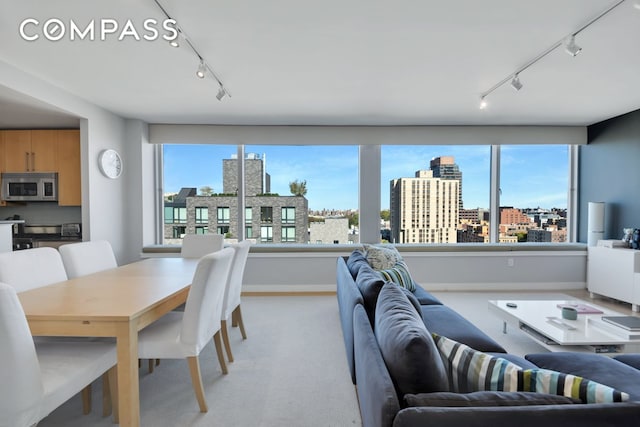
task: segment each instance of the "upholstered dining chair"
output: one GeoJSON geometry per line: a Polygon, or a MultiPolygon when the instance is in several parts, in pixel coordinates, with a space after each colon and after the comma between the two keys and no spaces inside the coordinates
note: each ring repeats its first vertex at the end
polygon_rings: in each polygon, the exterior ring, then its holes
{"type": "MultiPolygon", "coordinates": [[[[115,384],[116,347],[114,343],[103,342],[50,340],[34,343],[26,318],[15,289],[7,284],[0,283],[0,360],[0,427],[25,427],[34,425],[106,371],[112,378],[111,384],[115,384]]],[[[112,394],[109,399],[115,398],[115,386],[112,394]]]]}
{"type": "Polygon", "coordinates": [[[183,239],[181,250],[181,256],[184,258],[200,258],[207,254],[221,250],[224,244],[224,236],[221,234],[216,234],[210,233],[208,234],[186,234],[183,239]]]}
{"type": "Polygon", "coordinates": [[[242,316],[241,307],[241,294],[243,277],[250,246],[250,241],[245,240],[229,246],[234,249],[235,253],[229,278],[225,292],[221,321],[221,330],[223,342],[226,350],[229,362],[233,362],[233,356],[228,335],[227,320],[231,317],[233,326],[238,325],[243,339],[247,338],[242,316]]]}
{"type": "Polygon", "coordinates": [[[63,245],[58,248],[68,277],[73,278],[117,267],[118,266],[111,244],[105,240],[96,240],[77,243],[72,243],[63,245]]]}
{"type": "Polygon", "coordinates": [[[199,261],[195,271],[187,299],[184,312],[171,311],[139,332],[138,337],[139,358],[158,359],[166,358],[175,359],[187,358],[194,390],[201,412],[207,412],[208,408],[205,399],[200,370],[199,353],[213,337],[219,362],[223,373],[227,373],[220,336],[221,317],[224,294],[234,254],[234,249],[228,248],[203,256],[199,261]]]}
{"type": "MultiPolygon", "coordinates": [[[[56,249],[47,247],[0,253],[0,281],[9,285],[19,292],[41,287],[67,280],[68,278],[60,253],[56,249]]],[[[91,388],[89,384],[83,391],[83,413],[88,414],[91,410],[91,388]]],[[[36,337],[36,342],[50,341],[50,338],[36,337]]],[[[70,340],[66,338],[55,338],[59,340],[70,340]]]]}

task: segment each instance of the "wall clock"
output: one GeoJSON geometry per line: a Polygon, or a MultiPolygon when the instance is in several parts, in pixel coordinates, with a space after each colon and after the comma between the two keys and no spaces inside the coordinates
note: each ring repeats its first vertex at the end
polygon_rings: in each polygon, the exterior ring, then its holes
{"type": "Polygon", "coordinates": [[[107,149],[102,151],[99,155],[98,160],[99,167],[101,172],[107,177],[111,179],[116,179],[121,175],[122,171],[122,160],[120,154],[116,150],[112,149],[107,149]]]}

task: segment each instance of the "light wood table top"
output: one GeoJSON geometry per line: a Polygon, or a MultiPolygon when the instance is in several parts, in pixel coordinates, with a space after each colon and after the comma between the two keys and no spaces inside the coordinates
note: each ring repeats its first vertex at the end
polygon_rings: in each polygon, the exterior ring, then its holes
{"type": "Polygon", "coordinates": [[[137,332],[186,301],[191,281],[197,265],[198,259],[168,258],[152,258],[108,270],[23,292],[18,294],[23,307],[33,335],[116,337],[118,350],[118,403],[121,426],[136,426],[140,425],[139,401],[137,332]]]}

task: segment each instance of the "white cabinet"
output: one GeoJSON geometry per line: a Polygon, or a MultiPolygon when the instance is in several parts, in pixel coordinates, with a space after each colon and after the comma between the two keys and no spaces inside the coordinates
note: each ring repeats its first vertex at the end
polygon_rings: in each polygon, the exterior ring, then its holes
{"type": "Polygon", "coordinates": [[[598,247],[588,247],[588,269],[587,273],[588,289],[591,294],[597,294],[632,304],[632,310],[637,312],[640,305],[640,251],[631,249],[598,247]]]}

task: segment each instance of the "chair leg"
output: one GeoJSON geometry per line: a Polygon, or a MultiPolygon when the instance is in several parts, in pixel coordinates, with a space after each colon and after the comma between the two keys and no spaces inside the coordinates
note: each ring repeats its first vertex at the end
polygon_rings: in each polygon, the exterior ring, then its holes
{"type": "Polygon", "coordinates": [[[148,362],[148,369],[149,373],[153,373],[155,364],[155,360],[153,359],[149,359],[148,362]]]}
{"type": "Polygon", "coordinates": [[[86,415],[90,413],[91,412],[92,404],[92,389],[91,384],[88,384],[82,391],[82,398],[83,414],[86,415]]]}
{"type": "Polygon", "coordinates": [[[117,375],[117,366],[114,366],[107,372],[109,388],[109,392],[112,410],[113,417],[113,421],[115,424],[119,424],[119,413],[118,398],[117,375]]]}
{"type": "Polygon", "coordinates": [[[220,331],[218,331],[214,334],[213,339],[216,349],[217,356],[220,364],[221,369],[223,374],[228,374],[228,372],[222,349],[222,344],[221,340],[220,331]]]}
{"type": "Polygon", "coordinates": [[[105,417],[109,416],[112,412],[112,402],[111,398],[109,373],[107,370],[102,376],[102,403],[103,411],[102,416],[105,417]]]}
{"type": "Polygon", "coordinates": [[[222,334],[222,340],[224,344],[226,351],[228,359],[230,363],[234,361],[233,356],[231,349],[227,327],[227,323],[226,320],[222,320],[221,323],[221,328],[220,330],[222,334]]]}
{"type": "Polygon", "coordinates": [[[200,408],[200,412],[208,412],[208,409],[205,398],[204,393],[200,369],[199,359],[196,355],[191,357],[187,357],[188,362],[193,386],[196,397],[200,408]]]}
{"type": "Polygon", "coordinates": [[[236,320],[240,329],[243,339],[247,339],[246,331],[245,330],[243,320],[242,318],[241,307],[239,304],[234,310],[232,314],[235,314],[236,318],[236,320]]]}

